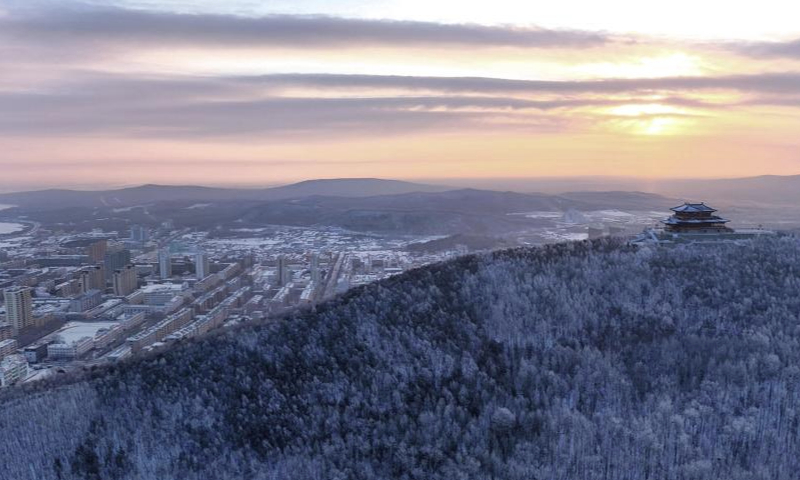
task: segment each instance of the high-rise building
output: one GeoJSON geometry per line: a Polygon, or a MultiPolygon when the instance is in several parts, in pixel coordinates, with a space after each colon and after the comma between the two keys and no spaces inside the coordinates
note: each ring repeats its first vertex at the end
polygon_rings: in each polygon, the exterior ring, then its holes
{"type": "Polygon", "coordinates": [[[129,264],[123,268],[114,272],[113,277],[113,286],[114,294],[118,296],[126,296],[134,292],[137,288],[137,276],[135,267],[129,264]]]}
{"type": "Polygon", "coordinates": [[[80,285],[80,291],[83,293],[87,291],[96,289],[104,292],[106,284],[106,279],[105,268],[101,265],[92,266],[83,268],[78,273],[78,278],[80,285]]]}
{"type": "Polygon", "coordinates": [[[288,265],[287,259],[282,255],[278,256],[277,264],[276,279],[279,286],[283,286],[291,282],[292,276],[291,270],[288,265]]]}
{"type": "Polygon", "coordinates": [[[159,274],[162,279],[167,279],[172,277],[171,253],[168,249],[161,249],[158,254],[159,270],[159,274]]]}
{"type": "Polygon", "coordinates": [[[108,243],[106,239],[102,239],[92,243],[86,247],[86,253],[89,257],[91,262],[98,263],[103,261],[106,254],[107,253],[108,243]]]}
{"type": "Polygon", "coordinates": [[[310,268],[311,280],[314,282],[319,282],[320,278],[319,263],[319,259],[318,254],[312,252],[310,259],[310,268]]]}
{"type": "Polygon", "coordinates": [[[198,252],[195,256],[195,263],[196,277],[199,281],[204,278],[210,274],[210,265],[209,260],[207,256],[204,252],[198,252]]]}
{"type": "Polygon", "coordinates": [[[144,227],[140,225],[132,225],[130,231],[131,231],[130,236],[130,240],[137,242],[146,242],[149,238],[149,231],[144,227]]]}
{"type": "Polygon", "coordinates": [[[123,248],[118,248],[114,250],[107,252],[104,258],[106,280],[111,280],[114,272],[123,268],[127,265],[131,263],[131,251],[123,248]]]}
{"type": "Polygon", "coordinates": [[[7,322],[11,325],[13,334],[16,336],[21,330],[28,326],[33,324],[32,303],[31,288],[27,287],[12,287],[4,290],[4,294],[7,322]]]}

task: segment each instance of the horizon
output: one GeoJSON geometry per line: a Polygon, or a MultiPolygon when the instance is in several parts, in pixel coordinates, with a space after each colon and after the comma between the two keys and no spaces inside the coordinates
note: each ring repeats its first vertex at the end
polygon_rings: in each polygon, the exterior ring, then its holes
{"type": "Polygon", "coordinates": [[[763,1],[757,9],[715,1],[701,4],[682,0],[654,14],[634,2],[615,0],[599,4],[572,0],[545,8],[531,8],[506,0],[492,7],[441,2],[434,6],[415,1],[274,2],[267,6],[247,0],[229,2],[116,0],[7,0],[0,9],[0,108],[13,113],[0,122],[0,166],[4,173],[0,190],[157,183],[235,185],[286,184],[309,178],[365,176],[420,181],[447,177],[467,182],[493,177],[512,178],[594,176],[668,178],[726,178],[796,174],[800,169],[800,111],[800,28],[793,23],[798,8],[776,0],[763,1]]]}
{"type": "MultiPolygon", "coordinates": [[[[403,182],[425,186],[451,187],[457,189],[502,190],[523,193],[536,193],[535,187],[547,186],[548,193],[559,191],[556,184],[579,185],[584,182],[591,187],[589,191],[623,191],[636,192],[636,188],[630,189],[625,186],[669,184],[674,183],[710,181],[748,180],[762,178],[785,178],[800,177],[800,173],[785,175],[776,175],[770,174],[735,177],[673,177],[659,178],[628,176],[604,176],[600,175],[563,177],[557,176],[524,177],[442,178],[400,178],[354,177],[307,178],[294,181],[265,183],[174,183],[101,184],[93,185],[48,185],[23,187],[11,190],[0,187],[0,195],[57,190],[81,192],[91,192],[114,191],[147,187],[230,189],[253,190],[278,188],[311,182],[329,182],[353,180],[403,182]],[[604,185],[611,187],[606,190],[601,190],[604,185]]],[[[652,193],[646,190],[641,192],[652,193]]]]}

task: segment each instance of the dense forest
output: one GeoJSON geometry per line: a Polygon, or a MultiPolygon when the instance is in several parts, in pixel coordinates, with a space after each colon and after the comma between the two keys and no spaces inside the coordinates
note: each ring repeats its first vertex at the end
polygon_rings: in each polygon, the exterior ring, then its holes
{"type": "Polygon", "coordinates": [[[315,309],[269,323],[240,326],[144,357],[48,384],[10,390],[0,400],[0,478],[20,480],[215,479],[625,479],[795,479],[800,467],[800,244],[792,236],[740,244],[692,245],[670,248],[636,248],[612,241],[571,243],[469,256],[414,271],[355,290],[315,309]]]}

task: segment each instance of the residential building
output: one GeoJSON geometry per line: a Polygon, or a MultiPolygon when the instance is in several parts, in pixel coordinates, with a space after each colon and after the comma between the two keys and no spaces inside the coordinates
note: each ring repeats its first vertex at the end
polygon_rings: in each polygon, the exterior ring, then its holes
{"type": "Polygon", "coordinates": [[[163,249],[158,252],[159,272],[160,278],[164,279],[168,279],[172,277],[172,273],[171,254],[168,249],[163,249]]]}
{"type": "Polygon", "coordinates": [[[13,333],[13,329],[11,325],[7,323],[4,323],[0,322],[0,341],[6,340],[11,338],[14,336],[13,333]]]}
{"type": "Polygon", "coordinates": [[[78,279],[72,279],[59,284],[55,286],[56,295],[62,297],[71,297],[81,293],[81,288],[82,282],[78,279]]]}
{"type": "Polygon", "coordinates": [[[288,262],[285,256],[280,255],[277,260],[277,266],[276,277],[277,285],[284,286],[291,282],[292,278],[292,273],[289,267],[288,262]]]}
{"type": "Polygon", "coordinates": [[[196,280],[202,280],[210,274],[210,265],[209,260],[206,254],[202,252],[198,252],[195,256],[195,264],[196,280]]]}
{"type": "Polygon", "coordinates": [[[140,225],[132,225],[130,232],[130,239],[135,242],[145,242],[149,240],[149,231],[144,227],[140,225]]]}
{"type": "Polygon", "coordinates": [[[179,311],[171,315],[149,328],[127,339],[127,343],[131,346],[132,350],[136,352],[156,342],[161,340],[168,335],[180,329],[191,322],[194,315],[192,310],[188,308],[184,308],[179,311]]]}
{"type": "Polygon", "coordinates": [[[123,268],[131,263],[131,252],[127,249],[117,247],[113,250],[110,250],[105,256],[104,263],[107,280],[111,280],[114,272],[123,268]]]}
{"type": "Polygon", "coordinates": [[[28,363],[25,356],[16,354],[7,357],[0,361],[0,387],[5,387],[16,383],[26,378],[29,372],[28,363]]]}
{"type": "Polygon", "coordinates": [[[317,253],[312,253],[310,259],[310,269],[311,281],[317,283],[320,281],[319,257],[317,253]]]}
{"type": "Polygon", "coordinates": [[[82,268],[78,273],[81,292],[84,293],[93,290],[105,291],[106,285],[106,276],[104,266],[100,265],[96,265],[94,266],[82,268]]]}
{"type": "Polygon", "coordinates": [[[137,288],[137,276],[135,267],[130,264],[120,269],[115,271],[112,278],[114,295],[119,296],[126,296],[134,292],[137,288]]]}
{"type": "Polygon", "coordinates": [[[156,306],[161,306],[169,302],[176,296],[183,295],[187,290],[187,285],[183,284],[154,284],[152,285],[147,285],[141,288],[144,295],[144,304],[156,306]]]}
{"type": "Polygon", "coordinates": [[[97,331],[94,337],[94,348],[101,349],[106,348],[117,340],[122,337],[125,329],[120,325],[117,324],[110,327],[101,329],[97,331]]]}
{"type": "Polygon", "coordinates": [[[87,336],[69,343],[53,343],[48,345],[47,350],[47,354],[49,358],[65,360],[78,358],[83,355],[93,348],[94,344],[94,341],[92,337],[87,336]]]}
{"type": "Polygon", "coordinates": [[[106,239],[103,239],[93,242],[86,247],[86,253],[92,262],[98,263],[103,261],[107,251],[108,243],[106,239]]]}
{"type": "Polygon", "coordinates": [[[7,339],[0,342],[0,359],[15,353],[17,349],[17,341],[14,339],[7,339]]]}
{"type": "Polygon", "coordinates": [[[23,349],[23,353],[29,363],[36,363],[40,362],[47,357],[47,348],[50,342],[45,340],[41,340],[28,346],[23,349]]]}
{"type": "Polygon", "coordinates": [[[16,336],[19,331],[33,324],[31,287],[12,287],[4,290],[4,296],[6,312],[6,321],[11,325],[13,335],[16,336]]]}
{"type": "Polygon", "coordinates": [[[82,313],[91,309],[99,305],[102,299],[102,293],[98,290],[94,289],[81,294],[71,300],[70,303],[69,311],[75,313],[82,313]]]}

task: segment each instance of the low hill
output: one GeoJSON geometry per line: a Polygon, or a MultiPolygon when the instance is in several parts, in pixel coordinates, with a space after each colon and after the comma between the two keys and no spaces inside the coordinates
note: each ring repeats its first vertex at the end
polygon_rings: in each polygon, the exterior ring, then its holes
{"type": "Polygon", "coordinates": [[[494,234],[514,231],[530,227],[533,222],[523,217],[511,217],[509,213],[532,211],[560,211],[567,208],[591,208],[589,204],[564,199],[557,196],[467,189],[440,192],[422,192],[355,198],[316,196],[265,203],[253,208],[242,217],[247,223],[306,226],[317,225],[334,226],[357,231],[418,235],[463,233],[472,234],[494,234]]]}
{"type": "Polygon", "coordinates": [[[264,199],[277,199],[296,198],[312,196],[363,197],[400,194],[415,192],[439,192],[453,189],[449,187],[386,179],[364,178],[341,178],[339,179],[319,179],[305,181],[289,185],[271,188],[265,191],[264,199]]]}
{"type": "Polygon", "coordinates": [[[800,397],[797,393],[800,376],[800,248],[796,239],[785,236],[743,245],[686,246],[669,249],[637,249],[612,242],[574,243],[466,257],[417,270],[355,290],[312,311],[301,312],[273,323],[243,326],[77,377],[5,392],[0,402],[0,478],[27,479],[337,479],[674,479],[791,479],[800,468],[800,397]]]}
{"type": "Polygon", "coordinates": [[[590,204],[597,210],[604,209],[613,209],[633,211],[660,210],[666,211],[670,208],[674,207],[683,203],[683,199],[671,198],[651,193],[632,191],[580,191],[578,192],[569,192],[560,194],[559,196],[568,200],[590,204]]]}
{"type": "Polygon", "coordinates": [[[402,181],[366,178],[311,180],[273,188],[257,189],[218,188],[197,186],[157,185],[145,185],[120,189],[95,191],[59,190],[46,190],[0,194],[0,204],[16,205],[27,209],[52,210],[69,207],[121,207],[150,204],[158,202],[189,201],[278,200],[316,195],[355,197],[429,191],[443,191],[449,188],[402,181]]]}

